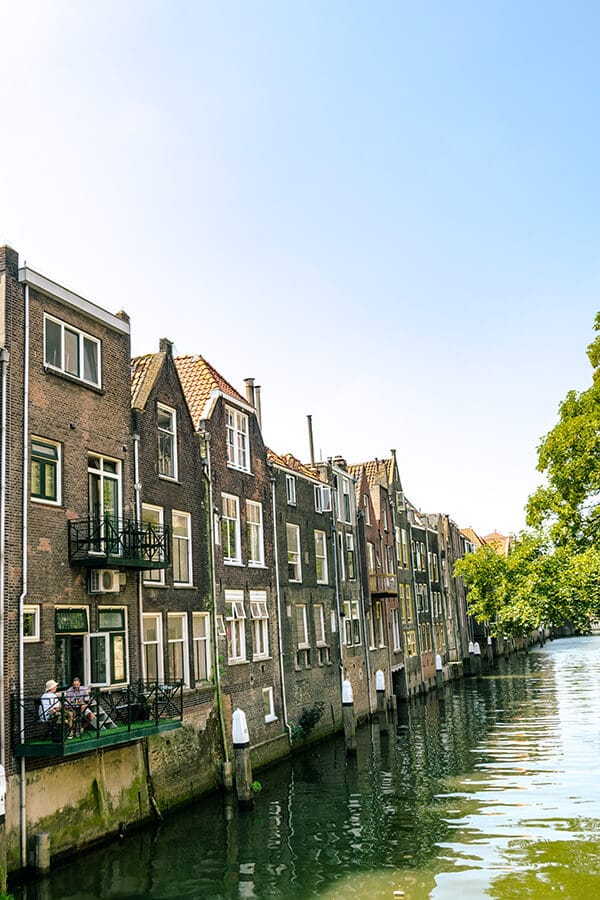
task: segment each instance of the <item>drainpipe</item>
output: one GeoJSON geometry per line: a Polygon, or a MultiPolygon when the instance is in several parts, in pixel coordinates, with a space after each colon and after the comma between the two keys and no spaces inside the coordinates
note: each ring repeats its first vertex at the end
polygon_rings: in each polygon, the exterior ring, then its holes
{"type": "Polygon", "coordinates": [[[271,475],[273,522],[274,548],[275,581],[276,589],[277,609],[278,623],[277,621],[278,644],[282,700],[284,720],[284,724],[288,731],[288,737],[291,748],[292,742],[292,730],[288,720],[285,679],[285,672],[282,641],[282,621],[281,598],[279,570],[278,540],[277,527],[276,502],[276,480],[274,475],[271,475]]]}
{"type": "MultiPolygon", "coordinates": [[[[142,516],[141,515],[141,485],[139,473],[139,454],[140,436],[136,431],[133,435],[134,457],[134,488],[136,519],[137,526],[141,527],[142,516]]],[[[144,653],[142,652],[143,638],[143,573],[139,571],[137,579],[138,609],[139,626],[139,639],[138,644],[140,656],[140,663],[139,670],[144,681],[146,680],[145,662],[144,653]]]]}
{"type": "MultiPolygon", "coordinates": [[[[27,551],[28,529],[28,463],[29,451],[28,440],[29,418],[28,414],[29,394],[29,285],[25,284],[24,293],[24,336],[23,391],[23,465],[22,469],[23,487],[22,528],[22,592],[19,598],[18,616],[19,620],[19,652],[18,675],[19,725],[20,740],[24,742],[25,733],[24,686],[24,644],[23,637],[24,621],[23,608],[28,586],[28,558],[27,551]]],[[[19,790],[20,804],[20,841],[21,867],[26,867],[26,780],[25,757],[21,757],[19,790]]]]}
{"type": "Polygon", "coordinates": [[[417,597],[416,584],[417,586],[415,567],[415,554],[412,547],[413,537],[412,525],[409,519],[408,526],[409,551],[411,558],[412,583],[413,593],[413,600],[416,617],[416,641],[418,649],[419,659],[423,691],[425,689],[424,668],[423,661],[420,628],[419,605],[417,597]]]}
{"type": "MultiPolygon", "coordinates": [[[[1,348],[0,356],[2,403],[0,413],[0,661],[4,661],[5,657],[5,582],[6,560],[5,556],[6,546],[6,482],[7,404],[8,371],[9,353],[6,348],[1,348]]],[[[5,688],[4,665],[0,663],[0,763],[5,769],[6,765],[5,706],[5,688]]]]}
{"type": "Polygon", "coordinates": [[[333,549],[335,580],[335,590],[336,608],[338,627],[338,637],[340,660],[340,690],[344,675],[344,669],[343,638],[342,631],[343,625],[341,613],[338,562],[337,530],[336,519],[337,497],[337,489],[334,485],[331,489],[332,501],[332,527],[333,549]]]}
{"type": "MultiPolygon", "coordinates": [[[[355,553],[357,564],[356,566],[361,610],[361,616],[363,632],[363,645],[365,649],[365,655],[367,678],[368,708],[370,718],[373,714],[373,706],[371,692],[371,671],[369,642],[366,623],[364,588],[362,577],[361,552],[361,543],[359,536],[358,518],[363,514],[359,511],[356,512],[356,542],[355,553]]],[[[373,606],[370,613],[373,617],[373,606]]]]}
{"type": "Polygon", "coordinates": [[[223,746],[224,762],[229,763],[229,757],[222,703],[221,677],[218,652],[217,602],[216,575],[214,553],[214,516],[210,448],[210,433],[204,430],[199,432],[200,438],[203,445],[206,467],[203,466],[203,473],[208,489],[208,536],[210,575],[212,584],[213,624],[213,666],[215,674],[216,699],[223,746]]]}

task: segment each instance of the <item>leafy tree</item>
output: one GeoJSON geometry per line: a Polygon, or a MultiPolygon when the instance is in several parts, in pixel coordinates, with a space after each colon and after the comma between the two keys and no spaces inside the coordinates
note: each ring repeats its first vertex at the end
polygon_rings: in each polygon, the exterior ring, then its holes
{"type": "Polygon", "coordinates": [[[545,523],[549,524],[551,537],[557,544],[582,550],[590,546],[600,546],[600,312],[594,326],[597,336],[588,348],[588,356],[593,368],[593,381],[591,387],[580,393],[571,390],[559,407],[559,421],[543,439],[538,449],[538,470],[546,475],[546,485],[540,487],[529,499],[527,506],[527,521],[530,526],[539,527],[545,523]]]}

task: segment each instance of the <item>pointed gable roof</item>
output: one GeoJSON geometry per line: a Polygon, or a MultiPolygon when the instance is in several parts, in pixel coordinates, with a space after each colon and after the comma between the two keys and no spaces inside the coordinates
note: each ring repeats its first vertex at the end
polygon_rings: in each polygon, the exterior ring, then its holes
{"type": "Polygon", "coordinates": [[[247,402],[225,379],[210,363],[201,356],[188,355],[174,358],[175,364],[195,427],[197,427],[199,421],[203,418],[207,402],[215,391],[221,392],[233,400],[247,407],[247,402]]]}
{"type": "Polygon", "coordinates": [[[133,409],[144,409],[156,380],[161,369],[166,355],[165,351],[152,354],[148,354],[132,359],[131,364],[131,404],[133,409]]]}
{"type": "Polygon", "coordinates": [[[290,453],[281,455],[267,447],[267,458],[269,462],[280,467],[285,468],[309,478],[314,481],[320,481],[317,473],[304,464],[290,453]]]}
{"type": "Polygon", "coordinates": [[[363,463],[353,464],[348,466],[348,472],[358,479],[364,470],[370,489],[380,484],[387,488],[390,483],[390,463],[393,464],[393,460],[381,460],[375,459],[363,463]]]}

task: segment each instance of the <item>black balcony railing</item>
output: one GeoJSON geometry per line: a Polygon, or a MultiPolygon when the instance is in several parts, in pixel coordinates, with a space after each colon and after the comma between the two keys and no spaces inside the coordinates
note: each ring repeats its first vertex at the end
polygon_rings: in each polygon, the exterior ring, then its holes
{"type": "Polygon", "coordinates": [[[44,710],[41,698],[29,696],[20,701],[17,695],[12,696],[12,726],[15,756],[48,757],[64,756],[133,741],[155,734],[180,727],[183,715],[183,683],[163,684],[148,682],[138,682],[121,689],[90,689],[89,702],[82,704],[71,703],[66,693],[55,694],[57,702],[54,709],[44,710]],[[23,727],[21,728],[20,708],[23,712],[23,727]]]}
{"type": "Polygon", "coordinates": [[[69,560],[72,564],[92,566],[111,565],[147,570],[166,568],[170,563],[170,529],[166,526],[160,526],[149,523],[141,523],[135,520],[106,517],[101,518],[91,517],[68,521],[69,560]]]}

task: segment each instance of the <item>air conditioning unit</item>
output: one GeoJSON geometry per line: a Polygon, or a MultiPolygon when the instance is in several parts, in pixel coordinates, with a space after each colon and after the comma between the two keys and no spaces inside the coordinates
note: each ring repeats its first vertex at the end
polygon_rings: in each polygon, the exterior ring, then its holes
{"type": "Polygon", "coordinates": [[[117,570],[103,569],[90,569],[89,586],[89,594],[112,593],[118,593],[120,589],[120,574],[117,570]]]}

